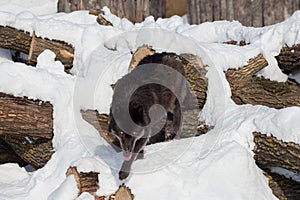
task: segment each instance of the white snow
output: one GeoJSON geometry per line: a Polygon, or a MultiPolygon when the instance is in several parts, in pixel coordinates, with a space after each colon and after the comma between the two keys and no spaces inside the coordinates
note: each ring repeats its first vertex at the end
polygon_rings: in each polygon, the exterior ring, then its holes
{"type": "Polygon", "coordinates": [[[0,11],[3,12],[19,13],[25,11],[29,11],[34,14],[37,15],[43,15],[52,14],[57,12],[57,4],[58,0],[42,0],[44,1],[38,0],[27,0],[26,2],[18,0],[0,0],[0,11]]]}
{"type": "MultiPolygon", "coordinates": [[[[115,191],[122,182],[118,180],[118,171],[122,162],[121,155],[115,152],[109,144],[104,141],[94,127],[82,119],[79,109],[95,109],[102,113],[108,113],[113,92],[110,85],[127,73],[132,51],[144,44],[150,45],[158,51],[166,51],[178,53],[192,53],[200,56],[207,67],[208,86],[207,101],[199,117],[215,127],[203,136],[147,146],[145,158],[134,163],[131,175],[125,182],[131,188],[137,199],[276,199],[269,187],[266,178],[255,164],[252,151],[253,147],[252,132],[257,131],[273,135],[287,142],[292,141],[300,144],[300,107],[292,107],[278,110],[262,106],[244,105],[238,106],[232,101],[230,88],[223,72],[228,69],[242,67],[251,58],[262,52],[270,65],[260,74],[273,80],[283,81],[287,78],[279,69],[275,58],[284,44],[290,46],[300,42],[300,12],[296,12],[293,16],[281,23],[263,28],[244,27],[238,22],[222,21],[189,26],[183,18],[175,16],[168,19],[155,20],[151,16],[141,23],[133,24],[125,19],[120,19],[112,14],[105,8],[106,17],[113,23],[113,27],[101,26],[96,23],[96,17],[88,15],[88,11],[77,11],[69,14],[63,13],[55,13],[52,6],[57,0],[47,0],[45,5],[36,1],[25,2],[17,1],[2,1],[0,16],[0,24],[11,26],[51,39],[63,40],[75,46],[75,57],[72,75],[64,74],[62,64],[54,59],[54,53],[46,49],[38,58],[38,63],[36,68],[12,61],[8,50],[0,50],[0,92],[48,101],[53,104],[54,133],[53,144],[55,152],[49,162],[41,169],[30,173],[14,164],[0,165],[0,199],[74,199],[78,192],[72,175],[66,178],[65,173],[69,166],[77,166],[80,171],[99,171],[99,195],[108,195],[115,191]],[[230,40],[245,40],[249,45],[243,47],[221,44],[230,40]]],[[[91,195],[85,193],[76,199],[92,199],[91,195]]]]}

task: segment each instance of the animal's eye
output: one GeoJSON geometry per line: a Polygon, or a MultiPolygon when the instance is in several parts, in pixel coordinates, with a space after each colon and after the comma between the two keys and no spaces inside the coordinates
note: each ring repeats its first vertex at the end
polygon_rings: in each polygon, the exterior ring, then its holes
{"type": "Polygon", "coordinates": [[[121,136],[122,135],[125,133],[122,131],[119,132],[121,136]]]}

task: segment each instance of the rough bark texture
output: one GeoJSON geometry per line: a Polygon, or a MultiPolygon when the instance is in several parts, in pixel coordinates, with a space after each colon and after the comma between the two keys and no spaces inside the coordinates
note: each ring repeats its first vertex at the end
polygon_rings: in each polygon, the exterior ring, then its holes
{"type": "Polygon", "coordinates": [[[1,137],[14,151],[18,156],[28,164],[32,165],[35,168],[40,168],[44,166],[50,159],[53,153],[52,139],[37,138],[28,136],[23,136],[19,135],[13,136],[3,135],[5,136],[1,136],[1,137]]]}
{"type": "Polygon", "coordinates": [[[64,65],[67,71],[71,68],[73,64],[74,50],[72,46],[62,41],[54,40],[50,40],[46,38],[36,37],[34,33],[31,36],[30,33],[15,29],[15,28],[7,26],[0,26],[0,47],[2,48],[9,49],[28,54],[28,61],[36,64],[38,55],[46,49],[50,49],[52,51],[56,54],[56,59],[61,61],[64,65]]]}
{"type": "Polygon", "coordinates": [[[299,84],[291,80],[284,82],[278,82],[269,80],[264,78],[254,77],[254,74],[259,71],[266,66],[267,66],[267,62],[261,54],[256,57],[249,60],[248,65],[236,70],[229,70],[226,72],[226,76],[231,88],[232,94],[232,99],[238,104],[244,104],[263,105],[274,108],[282,108],[292,106],[300,106],[300,89],[299,84]]]}
{"type": "Polygon", "coordinates": [[[298,200],[300,196],[300,183],[292,180],[282,175],[276,174],[278,173],[273,173],[269,170],[265,168],[264,169],[264,175],[268,178],[269,182],[269,185],[272,190],[273,193],[278,199],[283,200],[298,200]]]}
{"type": "Polygon", "coordinates": [[[25,166],[27,163],[22,160],[14,151],[4,140],[0,138],[0,164],[9,163],[17,163],[21,166],[25,166]]]}
{"type": "Polygon", "coordinates": [[[300,145],[293,142],[284,142],[281,140],[279,140],[273,136],[269,136],[257,132],[253,132],[254,138],[255,146],[253,150],[255,154],[254,159],[261,165],[275,167],[280,167],[289,170],[298,174],[300,174],[300,145]]]}
{"type": "Polygon", "coordinates": [[[0,136],[7,135],[16,135],[36,137],[50,139],[53,137],[53,122],[52,117],[53,109],[52,105],[48,102],[36,101],[25,98],[16,97],[2,93],[0,93],[0,136]]]}
{"type": "Polygon", "coordinates": [[[87,192],[93,195],[99,188],[98,182],[98,174],[100,173],[94,172],[78,172],[76,167],[69,167],[66,173],[66,176],[74,175],[74,177],[76,181],[78,190],[79,190],[78,195],[78,196],[84,192],[87,192]]]}
{"type": "Polygon", "coordinates": [[[52,118],[53,108],[51,104],[47,102],[43,102],[36,100],[31,100],[27,98],[15,97],[11,95],[0,93],[0,138],[25,162],[37,168],[43,167],[50,158],[53,152],[52,144],[53,130],[53,120],[52,118]]]}
{"type": "Polygon", "coordinates": [[[280,54],[276,57],[279,67],[285,71],[286,73],[290,73],[294,71],[295,70],[300,70],[300,44],[289,47],[283,47],[281,50],[280,54]]]}
{"type": "Polygon", "coordinates": [[[205,76],[207,71],[205,69],[201,59],[198,57],[194,55],[190,54],[181,54],[180,57],[182,58],[184,66],[186,77],[188,81],[190,84],[191,88],[195,95],[198,101],[199,110],[200,109],[202,109],[205,103],[206,99],[207,83],[207,79],[205,76]]]}

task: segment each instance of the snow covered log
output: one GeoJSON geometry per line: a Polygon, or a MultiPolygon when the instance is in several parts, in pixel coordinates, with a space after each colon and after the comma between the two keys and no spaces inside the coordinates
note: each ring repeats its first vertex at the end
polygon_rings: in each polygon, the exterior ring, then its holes
{"type": "Polygon", "coordinates": [[[0,93],[0,137],[23,161],[37,168],[44,166],[51,156],[53,152],[52,144],[53,130],[53,117],[52,119],[53,108],[50,103],[37,100],[31,100],[27,98],[15,97],[11,95],[0,93]]]}
{"type": "Polygon", "coordinates": [[[261,53],[258,56],[249,60],[248,65],[236,70],[235,69],[231,69],[226,72],[226,77],[230,85],[232,93],[232,98],[237,104],[241,104],[264,105],[273,108],[283,108],[293,106],[300,106],[300,85],[294,81],[289,79],[285,82],[281,82],[273,81],[260,77],[256,77],[253,75],[262,69],[267,66],[267,62],[261,53]]]}
{"type": "Polygon", "coordinates": [[[98,172],[78,172],[76,167],[69,167],[66,173],[67,178],[68,176],[73,175],[77,184],[78,192],[78,196],[84,192],[87,192],[93,195],[99,189],[98,180],[98,172]]]}
{"type": "Polygon", "coordinates": [[[73,66],[74,49],[72,46],[62,41],[54,40],[50,40],[46,38],[38,37],[33,32],[32,36],[30,33],[19,30],[15,28],[7,26],[0,26],[0,47],[2,48],[14,50],[21,53],[28,54],[28,61],[35,63],[37,62],[37,58],[45,49],[49,49],[56,54],[56,59],[62,62],[66,70],[68,70],[73,66]]]}
{"type": "Polygon", "coordinates": [[[280,167],[286,169],[295,173],[300,174],[300,145],[293,142],[286,142],[279,140],[273,136],[268,136],[264,134],[257,132],[253,132],[255,146],[253,152],[255,153],[254,158],[258,164],[265,166],[274,167],[280,167]]]}

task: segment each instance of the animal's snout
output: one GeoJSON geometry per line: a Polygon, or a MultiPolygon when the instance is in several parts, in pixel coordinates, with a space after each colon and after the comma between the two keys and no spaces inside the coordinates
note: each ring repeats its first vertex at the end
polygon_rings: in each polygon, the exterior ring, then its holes
{"type": "Polygon", "coordinates": [[[124,151],[123,152],[123,160],[128,161],[130,160],[132,156],[132,152],[128,151],[130,150],[126,150],[124,151]]]}

